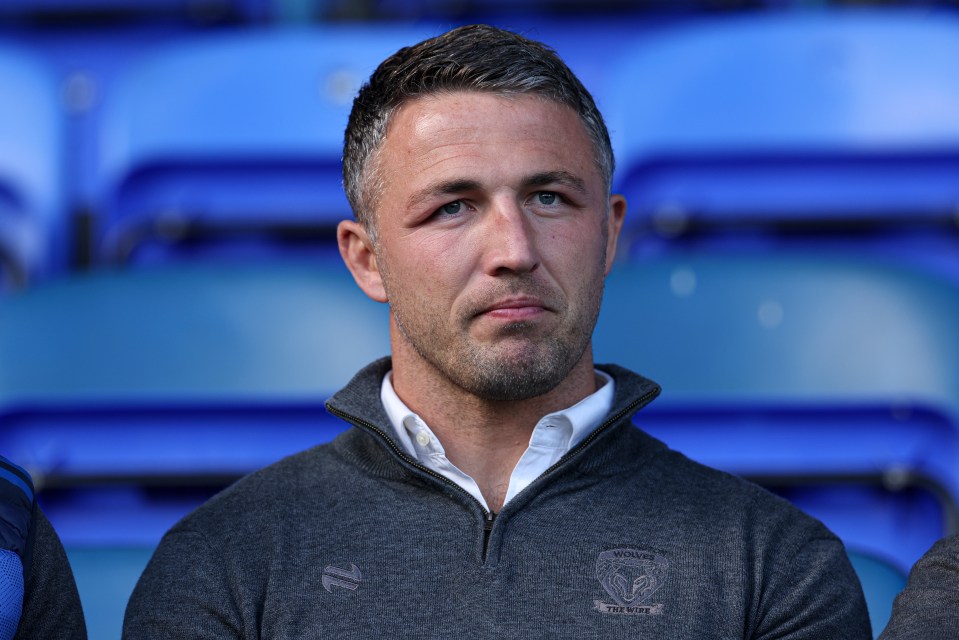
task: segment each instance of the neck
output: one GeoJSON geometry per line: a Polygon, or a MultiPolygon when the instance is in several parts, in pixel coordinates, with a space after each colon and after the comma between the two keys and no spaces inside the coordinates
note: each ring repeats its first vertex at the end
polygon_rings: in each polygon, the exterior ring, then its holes
{"type": "Polygon", "coordinates": [[[513,469],[527,448],[534,428],[543,416],[572,406],[595,391],[597,386],[589,347],[567,377],[552,390],[540,396],[517,401],[498,401],[481,398],[453,383],[439,371],[408,348],[394,340],[392,378],[395,391],[405,404],[428,424],[442,444],[449,460],[476,481],[492,512],[498,512],[503,505],[513,469]]]}

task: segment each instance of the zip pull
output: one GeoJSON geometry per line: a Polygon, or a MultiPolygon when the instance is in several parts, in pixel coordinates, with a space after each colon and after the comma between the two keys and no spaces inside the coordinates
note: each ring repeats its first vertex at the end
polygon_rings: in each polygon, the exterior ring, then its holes
{"type": "Polygon", "coordinates": [[[489,510],[486,514],[486,519],[484,523],[483,560],[487,558],[489,540],[495,519],[497,514],[489,510]]]}

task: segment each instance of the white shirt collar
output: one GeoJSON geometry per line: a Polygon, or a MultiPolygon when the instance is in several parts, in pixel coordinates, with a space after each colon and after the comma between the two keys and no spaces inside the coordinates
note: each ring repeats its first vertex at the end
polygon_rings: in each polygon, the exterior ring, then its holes
{"type": "MultiPolygon", "coordinates": [[[[571,407],[543,416],[534,428],[529,446],[513,470],[504,504],[525,488],[597,428],[612,407],[615,386],[611,377],[603,371],[595,370],[596,375],[605,382],[599,389],[571,407]]],[[[404,404],[393,389],[391,371],[384,376],[381,388],[381,400],[392,425],[395,437],[404,450],[421,464],[453,481],[472,495],[488,510],[487,504],[474,480],[460,470],[447,459],[442,445],[427,424],[404,404]]]]}

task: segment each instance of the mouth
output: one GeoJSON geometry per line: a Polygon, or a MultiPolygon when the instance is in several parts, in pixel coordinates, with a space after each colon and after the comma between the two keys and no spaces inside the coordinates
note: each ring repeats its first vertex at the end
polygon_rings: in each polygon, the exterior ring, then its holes
{"type": "Polygon", "coordinates": [[[482,308],[475,316],[485,317],[501,321],[512,322],[520,322],[533,320],[552,310],[540,298],[529,296],[513,296],[508,298],[504,298],[482,308]]]}

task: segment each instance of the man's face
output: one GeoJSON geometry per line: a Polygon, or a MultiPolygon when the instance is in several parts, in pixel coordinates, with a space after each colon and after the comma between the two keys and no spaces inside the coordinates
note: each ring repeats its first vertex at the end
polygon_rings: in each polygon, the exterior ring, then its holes
{"type": "Polygon", "coordinates": [[[576,114],[567,107],[532,96],[505,98],[489,94],[464,92],[420,98],[403,106],[395,115],[375,162],[381,185],[374,218],[377,231],[375,262],[391,311],[394,366],[399,369],[403,356],[418,360],[468,392],[488,400],[519,400],[538,396],[555,388],[579,362],[592,363],[591,334],[599,311],[604,278],[610,264],[625,206],[621,199],[615,197],[610,216],[604,182],[596,166],[593,146],[576,114]]]}

